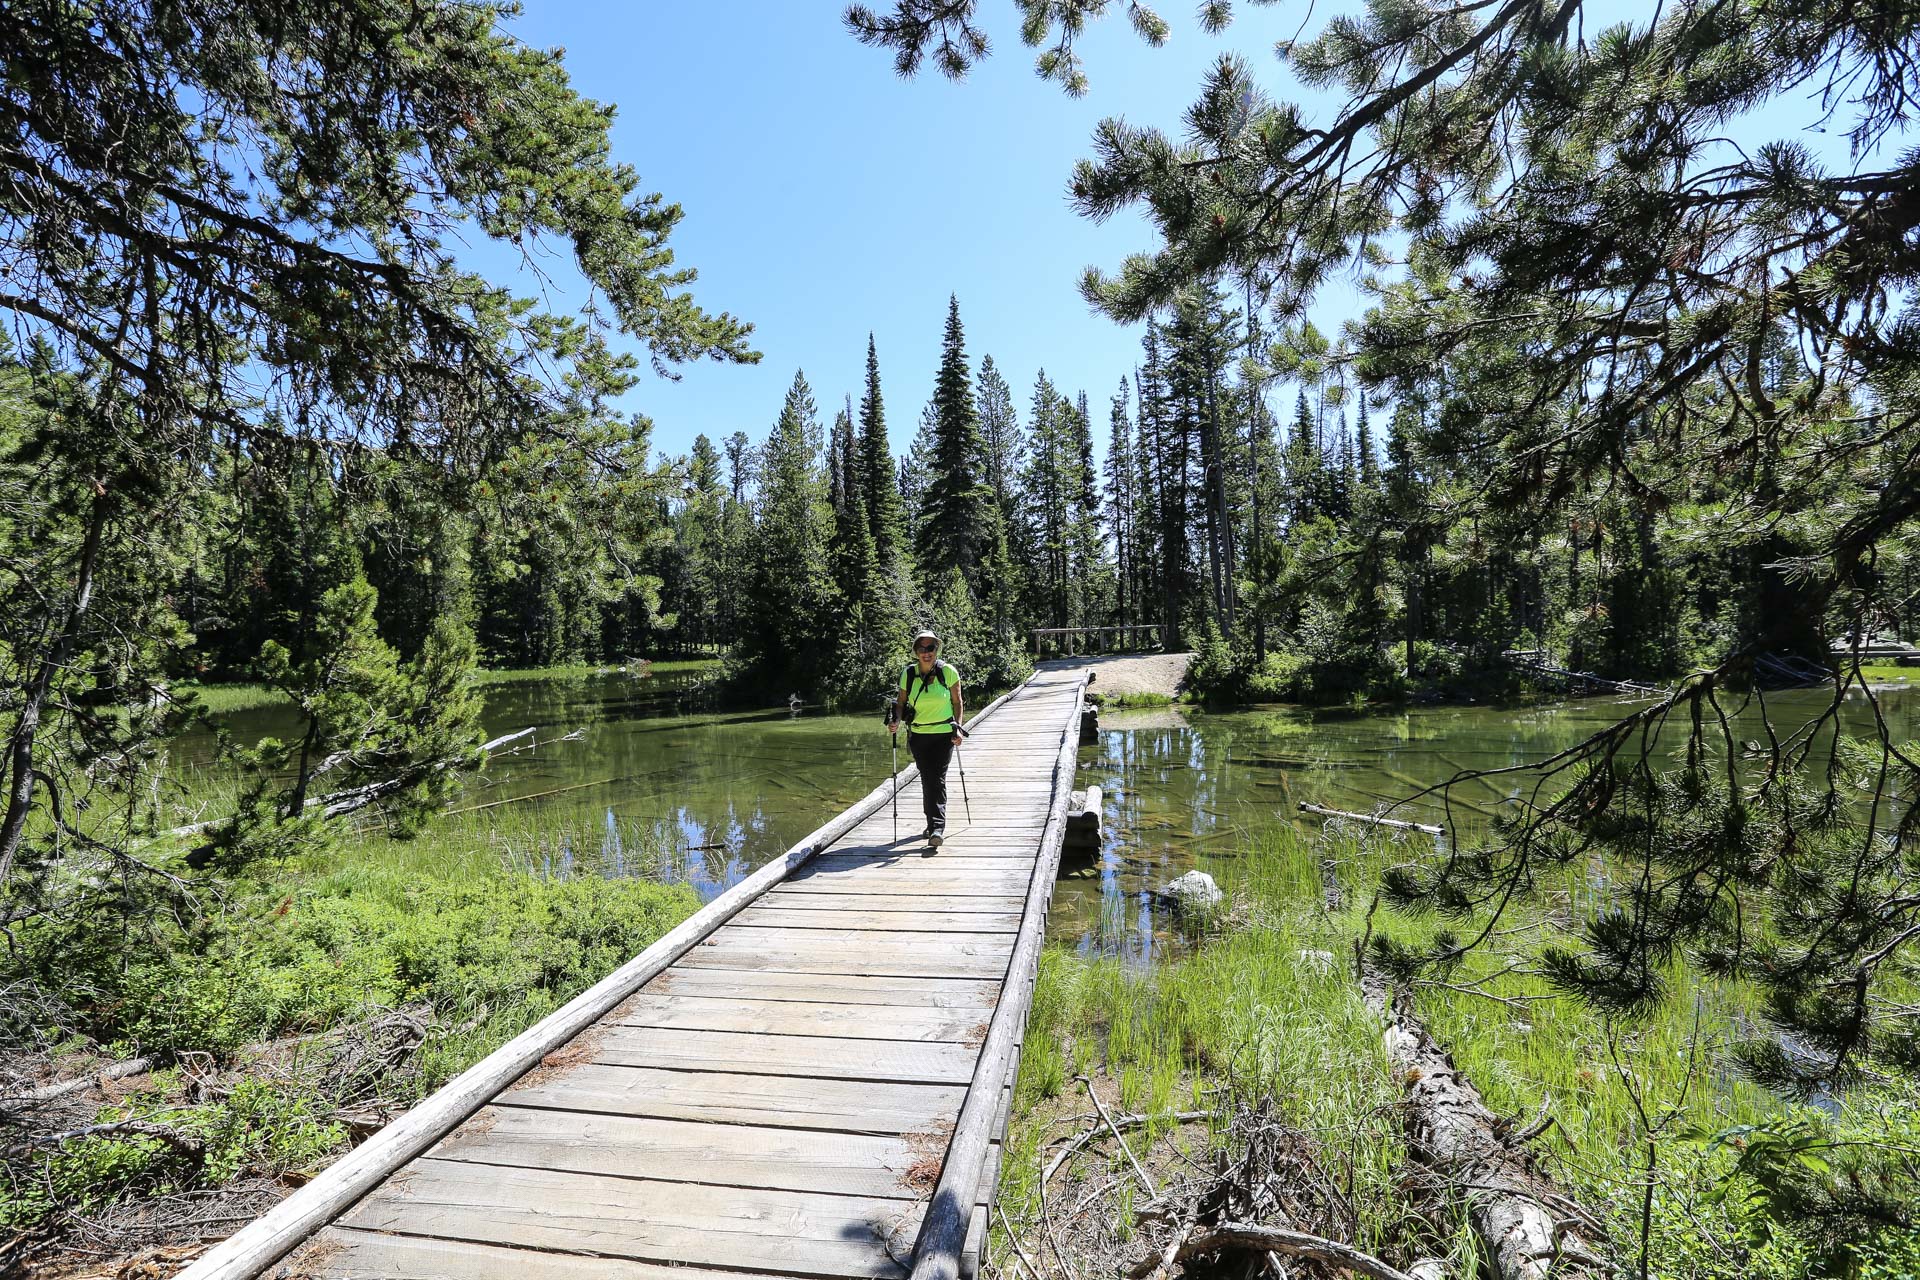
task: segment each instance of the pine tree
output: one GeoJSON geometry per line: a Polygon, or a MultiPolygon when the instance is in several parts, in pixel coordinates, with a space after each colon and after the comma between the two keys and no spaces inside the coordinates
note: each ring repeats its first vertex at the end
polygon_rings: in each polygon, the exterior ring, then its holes
{"type": "Polygon", "coordinates": [[[907,454],[899,460],[897,488],[904,509],[906,527],[912,543],[918,546],[921,528],[929,515],[928,496],[932,486],[933,460],[936,450],[936,408],[930,400],[922,409],[914,437],[907,454]]]}
{"type": "Polygon", "coordinates": [[[1191,587],[1192,570],[1188,532],[1188,479],[1186,433],[1179,427],[1168,385],[1166,363],[1158,325],[1150,321],[1143,339],[1143,361],[1140,373],[1139,410],[1143,440],[1152,442],[1142,449],[1143,465],[1150,466],[1151,476],[1147,489],[1153,500],[1154,540],[1157,550],[1159,612],[1164,644],[1171,649],[1183,643],[1182,625],[1191,587]]]}
{"type": "Polygon", "coordinates": [[[987,490],[979,471],[984,452],[956,296],[951,296],[933,402],[933,444],[928,485],[916,530],[919,570],[930,584],[942,583],[951,570],[972,571],[979,564],[988,541],[987,490]]]}
{"type": "Polygon", "coordinates": [[[1052,627],[1071,625],[1069,591],[1070,524],[1076,487],[1072,475],[1075,446],[1069,418],[1073,412],[1042,369],[1037,375],[1029,415],[1029,447],[1021,485],[1028,561],[1026,577],[1033,595],[1033,613],[1052,627]]]}
{"type": "Polygon", "coordinates": [[[1070,625],[1092,625],[1101,621],[1111,590],[1111,572],[1106,555],[1106,543],[1101,531],[1098,473],[1095,464],[1086,393],[1079,392],[1072,407],[1065,410],[1072,451],[1068,459],[1067,489],[1070,505],[1067,522],[1069,555],[1068,586],[1070,625]]]}
{"type": "Polygon", "coordinates": [[[1324,464],[1320,455],[1316,421],[1304,387],[1298,393],[1294,418],[1286,445],[1286,471],[1290,524],[1301,525],[1326,512],[1324,464]]]}

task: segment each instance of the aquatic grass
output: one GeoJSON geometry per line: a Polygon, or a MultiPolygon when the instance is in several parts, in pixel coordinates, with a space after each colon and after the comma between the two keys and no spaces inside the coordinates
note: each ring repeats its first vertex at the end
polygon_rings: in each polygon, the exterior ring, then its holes
{"type": "MultiPolygon", "coordinates": [[[[1122,1104],[1132,1111],[1157,1114],[1253,1097],[1273,1098],[1283,1120],[1315,1138],[1342,1169],[1363,1223],[1356,1242],[1378,1251],[1416,1226],[1395,1180],[1404,1149],[1392,1111],[1397,1095],[1379,1035],[1354,983],[1323,958],[1338,941],[1339,926],[1316,912],[1318,863],[1297,841],[1259,841],[1245,856],[1221,870],[1229,894],[1242,904],[1239,922],[1179,961],[1152,970],[1114,958],[1082,959],[1057,946],[1043,953],[1016,1096],[1018,1119],[1001,1190],[1002,1215],[1014,1230],[1033,1221],[1038,1210],[1033,1171],[1017,1169],[1022,1152],[1038,1150],[1049,1100],[1064,1093],[1074,1075],[1100,1068],[1119,1083],[1122,1104]],[[1310,896],[1294,892],[1298,885],[1315,886],[1310,896]]],[[[1150,1138],[1172,1126],[1164,1121],[1148,1130],[1150,1138]]]]}
{"type": "Polygon", "coordinates": [[[1128,692],[1090,693],[1089,700],[1101,707],[1118,709],[1158,707],[1172,705],[1183,700],[1181,696],[1148,691],[1128,692]]]}
{"type": "MultiPolygon", "coordinates": [[[[1464,933],[1479,922],[1402,916],[1374,902],[1373,889],[1389,866],[1432,858],[1438,847],[1427,837],[1331,822],[1318,832],[1283,827],[1252,841],[1238,857],[1207,860],[1232,902],[1230,921],[1183,957],[1154,967],[1052,947],[1044,955],[1028,1035],[1016,1102],[1015,1140],[1001,1192],[1005,1226],[1016,1231],[1036,1220],[1032,1170],[1016,1169],[1020,1151],[1040,1151],[1050,1115],[1076,1075],[1104,1069],[1129,1109],[1158,1113],[1204,1097],[1212,1106],[1264,1098],[1332,1155],[1360,1217],[1354,1243],[1390,1257],[1445,1251],[1467,1264],[1473,1248],[1458,1210],[1434,1223],[1432,1203],[1412,1204],[1402,1179],[1406,1154],[1397,1113],[1402,1093],[1385,1057],[1379,1020],[1366,1007],[1355,973],[1354,945],[1371,929],[1416,947],[1445,927],[1464,933]],[[1329,876],[1342,892],[1338,909],[1325,909],[1329,876]]],[[[1807,1252],[1786,1237],[1758,1246],[1748,1239],[1747,1185],[1732,1177],[1737,1148],[1705,1140],[1745,1125],[1777,1125],[1797,1112],[1734,1068],[1728,1049],[1769,1027],[1764,1003],[1750,984],[1705,976],[1676,955],[1664,974],[1671,997],[1633,1020],[1606,1016],[1552,987],[1538,971],[1537,954],[1571,921],[1607,907],[1613,888],[1604,863],[1549,870],[1534,896],[1509,908],[1494,939],[1441,979],[1422,979],[1410,992],[1415,1010],[1496,1112],[1527,1124],[1545,1108],[1555,1123],[1533,1148],[1570,1193],[1608,1220],[1623,1249],[1636,1254],[1652,1123],[1657,1233],[1649,1263],[1662,1275],[1806,1275],[1807,1252]]],[[[1915,1101],[1877,1088],[1822,1102],[1841,1140],[1885,1140],[1889,1117],[1915,1101]]],[[[1863,1244],[1861,1257],[1903,1257],[1900,1238],[1863,1244]]]]}
{"type": "Polygon", "coordinates": [[[215,716],[229,715],[269,707],[292,707],[293,699],[281,690],[257,683],[222,683],[202,684],[190,682],[181,682],[172,686],[170,692],[176,695],[191,695],[201,709],[215,716]]]}

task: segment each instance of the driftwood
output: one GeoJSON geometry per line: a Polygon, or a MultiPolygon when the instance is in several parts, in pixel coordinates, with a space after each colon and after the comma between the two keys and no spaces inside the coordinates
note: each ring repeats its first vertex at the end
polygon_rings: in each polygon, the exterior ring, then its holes
{"type": "Polygon", "coordinates": [[[1433,835],[1445,835],[1444,828],[1440,825],[1401,820],[1325,807],[1303,802],[1298,805],[1299,811],[1319,816],[1339,818],[1368,824],[1415,831],[1433,835]]]}
{"type": "Polygon", "coordinates": [[[1440,1185],[1466,1189],[1471,1227],[1482,1246],[1494,1280],[1548,1280],[1548,1276],[1600,1275],[1605,1268],[1581,1234],[1596,1221],[1539,1172],[1517,1136],[1486,1105],[1480,1095],[1377,971],[1364,970],[1361,982],[1368,1006],[1386,1023],[1385,1044],[1396,1076],[1405,1082],[1409,1146],[1415,1157],[1431,1171],[1440,1185]],[[1547,1206],[1570,1206],[1573,1211],[1557,1218],[1547,1206]]]}
{"type": "Polygon", "coordinates": [[[1204,1119],[1215,1119],[1220,1114],[1209,1110],[1153,1114],[1128,1114],[1110,1119],[1105,1127],[1098,1122],[1072,1139],[1047,1165],[1043,1173],[1043,1181],[1050,1181],[1072,1155],[1094,1139],[1107,1127],[1128,1130],[1156,1122],[1170,1120],[1182,1123],[1204,1119]]]}
{"type": "Polygon", "coordinates": [[[1076,1078],[1084,1087],[1095,1109],[1125,1156],[1149,1197],[1157,1197],[1158,1190],[1149,1176],[1141,1166],[1097,1095],[1090,1078],[1082,1074],[1076,1078]]]}
{"type": "Polygon", "coordinates": [[[122,1120],[90,1125],[58,1132],[34,1136],[0,1152],[0,1160],[15,1160],[37,1148],[90,1137],[149,1137],[163,1142],[196,1163],[204,1159],[205,1147],[201,1140],[163,1125],[139,1120],[122,1120]]]}

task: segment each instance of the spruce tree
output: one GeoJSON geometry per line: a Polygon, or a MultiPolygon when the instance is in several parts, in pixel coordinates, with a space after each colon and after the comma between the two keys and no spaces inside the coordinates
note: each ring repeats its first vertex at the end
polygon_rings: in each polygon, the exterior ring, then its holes
{"type": "Polygon", "coordinates": [[[1326,513],[1324,463],[1319,451],[1316,421],[1304,387],[1298,393],[1293,421],[1286,445],[1286,469],[1290,522],[1299,525],[1326,513]]]}
{"type": "Polygon", "coordinates": [[[1139,550],[1134,523],[1138,503],[1136,466],[1132,444],[1133,426],[1129,411],[1129,387],[1124,377],[1110,403],[1110,436],[1105,464],[1106,510],[1110,540],[1116,555],[1115,596],[1115,621],[1122,626],[1135,624],[1138,605],[1139,550]]]}
{"type": "Polygon", "coordinates": [[[863,397],[860,406],[860,456],[867,516],[876,559],[882,566],[891,566],[907,549],[906,524],[896,467],[888,436],[880,380],[875,339],[870,332],[863,397]]]}
{"type": "Polygon", "coordinates": [[[982,439],[985,450],[984,478],[1003,517],[1010,514],[1023,444],[1020,425],[1009,384],[999,372],[991,355],[983,357],[978,376],[978,403],[982,439]]]}
{"type": "Polygon", "coordinates": [[[839,604],[830,554],[835,525],[822,460],[822,441],[815,400],[802,372],[797,372],[762,453],[750,640],[757,670],[769,678],[808,687],[825,672],[831,659],[830,643],[837,633],[839,604]]]}
{"type": "Polygon", "coordinates": [[[989,492],[980,473],[983,450],[957,297],[950,298],[933,401],[933,444],[928,485],[916,528],[919,569],[929,584],[943,583],[951,570],[975,571],[986,548],[989,530],[986,506],[989,492]]]}
{"type": "Polygon", "coordinates": [[[874,571],[876,558],[865,503],[865,473],[854,434],[851,405],[836,414],[831,454],[832,486],[834,497],[834,534],[830,552],[836,584],[844,601],[856,602],[869,587],[869,575],[874,571]]]}
{"type": "Polygon", "coordinates": [[[1358,483],[1361,488],[1376,492],[1380,486],[1380,473],[1368,413],[1367,397],[1363,394],[1359,398],[1355,439],[1355,448],[1358,458],[1358,483]]]}

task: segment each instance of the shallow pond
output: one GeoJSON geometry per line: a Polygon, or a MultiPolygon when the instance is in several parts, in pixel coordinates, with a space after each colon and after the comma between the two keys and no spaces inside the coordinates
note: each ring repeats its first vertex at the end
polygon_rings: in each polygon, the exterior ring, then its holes
{"type": "MultiPolygon", "coordinates": [[[[1079,783],[1103,789],[1104,839],[1099,853],[1065,864],[1049,926],[1055,938],[1095,951],[1148,961],[1162,948],[1179,945],[1170,921],[1155,907],[1153,889],[1190,867],[1218,870],[1252,839],[1285,823],[1320,825],[1325,819],[1299,813],[1301,803],[1368,814],[1392,808],[1392,816],[1470,833],[1506,801],[1520,797],[1535,779],[1525,772],[1455,786],[1445,804],[1437,794],[1406,803],[1407,798],[1463,772],[1496,769],[1537,761],[1577,744],[1645,704],[1608,697],[1526,706],[1427,706],[1353,712],[1276,706],[1217,713],[1184,707],[1102,711],[1100,742],[1083,749],[1079,783]]],[[[1767,696],[1767,716],[1782,736],[1830,705],[1830,692],[1801,691],[1767,696]]],[[[1901,688],[1880,694],[1881,710],[1896,741],[1920,737],[1920,696],[1901,688]]],[[[1729,727],[1736,741],[1766,738],[1758,704],[1729,706],[1729,727]]],[[[1855,692],[1842,715],[1850,730],[1866,732],[1870,714],[1864,697],[1855,692]]],[[[1678,745],[1684,725],[1675,722],[1657,745],[1678,745]]]]}
{"type": "MultiPolygon", "coordinates": [[[[1504,767],[1548,756],[1593,734],[1635,706],[1607,697],[1531,707],[1442,706],[1353,713],[1274,707],[1218,712],[1179,707],[1103,711],[1098,743],[1082,748],[1079,786],[1101,786],[1105,835],[1101,849],[1065,864],[1049,929],[1056,940],[1145,962],[1176,942],[1151,890],[1191,866],[1219,868],[1260,833],[1302,820],[1299,803],[1373,812],[1462,771],[1504,767]]],[[[645,678],[615,673],[574,678],[507,681],[487,686],[484,721],[491,735],[536,727],[537,749],[498,757],[455,806],[529,826],[600,833],[581,865],[686,879],[708,897],[781,852],[883,780],[889,765],[888,741],[877,718],[807,711],[716,712],[697,709],[689,695],[697,671],[665,671],[645,678]]],[[[1432,798],[1395,810],[1397,816],[1468,829],[1526,783],[1512,774],[1454,789],[1451,813],[1432,798]]],[[[231,714],[224,723],[242,741],[293,731],[288,709],[269,707],[231,714]]],[[[1899,690],[1881,704],[1897,739],[1920,736],[1920,697],[1899,690]]],[[[1798,724],[1824,703],[1821,693],[1771,695],[1767,704],[1776,728],[1798,724]]],[[[212,756],[209,738],[181,743],[183,762],[204,767],[212,756]]],[[[1733,718],[1737,738],[1765,736],[1756,709],[1733,718]]],[[[551,858],[533,869],[555,874],[551,858]]]]}

